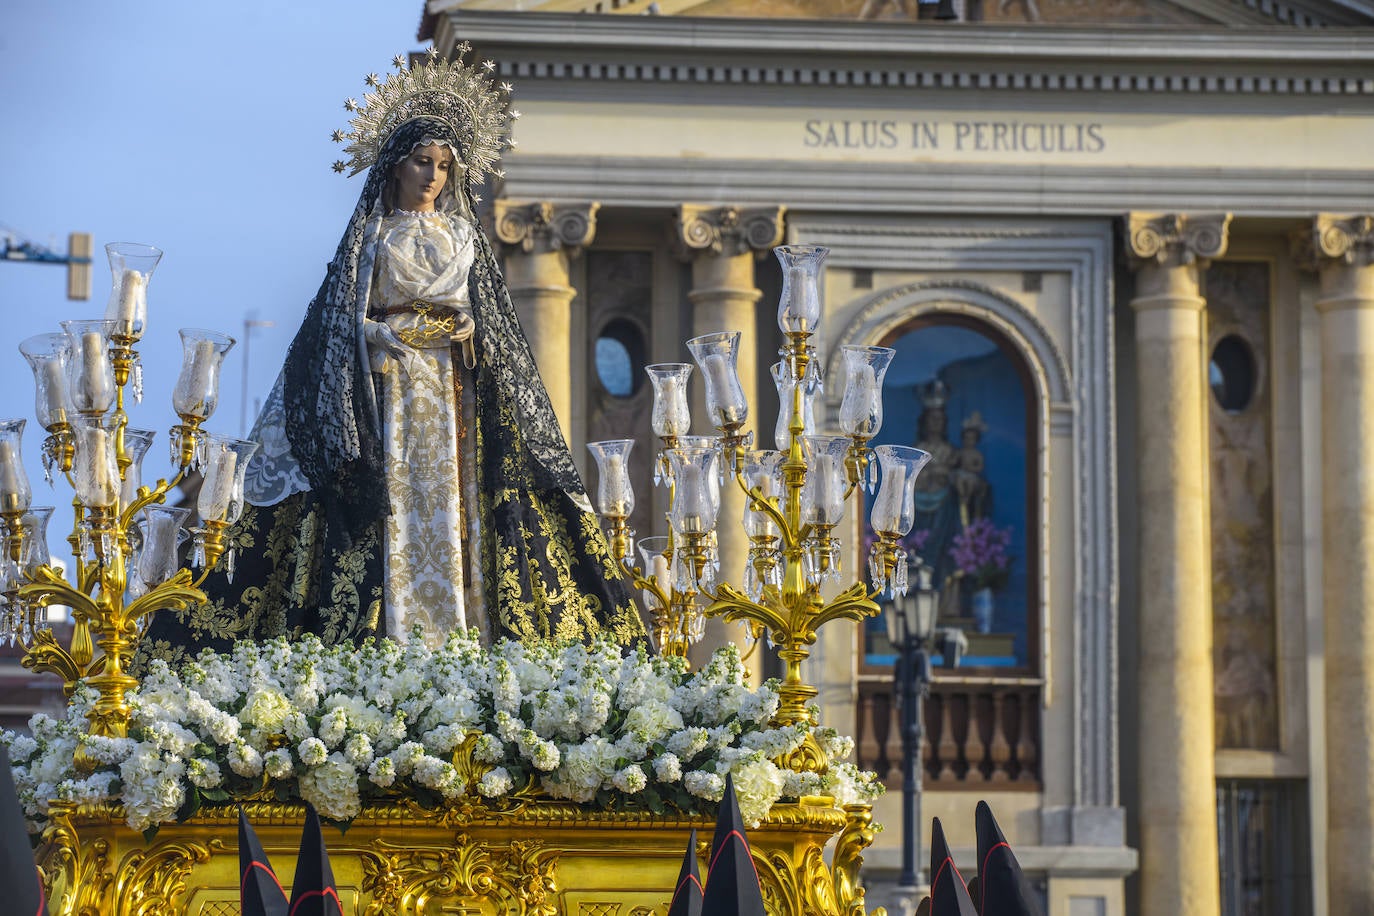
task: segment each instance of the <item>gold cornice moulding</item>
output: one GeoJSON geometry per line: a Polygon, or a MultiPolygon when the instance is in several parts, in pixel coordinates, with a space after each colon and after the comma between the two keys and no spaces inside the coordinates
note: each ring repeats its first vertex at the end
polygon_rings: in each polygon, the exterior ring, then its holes
{"type": "MultiPolygon", "coordinates": [[[[588,810],[572,805],[536,801],[513,810],[482,813],[480,804],[466,809],[467,818],[399,803],[367,807],[343,835],[327,829],[325,839],[345,910],[365,916],[419,916],[434,912],[476,912],[493,916],[544,916],[591,911],[631,916],[661,913],[670,899],[690,828],[709,835],[711,818],[588,810]]],[[[211,916],[238,906],[237,807],[206,808],[185,823],[163,826],[149,842],[125,825],[118,805],[56,805],[37,854],[55,916],[152,916],[171,913],[211,916]]],[[[806,799],[779,806],[748,836],[769,912],[778,916],[865,916],[864,898],[856,877],[874,833],[870,805],[835,808],[829,799],[806,799]],[[838,833],[833,865],[826,865],[823,848],[838,833]]],[[[301,805],[253,801],[244,807],[282,880],[290,878],[304,818],[301,805]]]]}

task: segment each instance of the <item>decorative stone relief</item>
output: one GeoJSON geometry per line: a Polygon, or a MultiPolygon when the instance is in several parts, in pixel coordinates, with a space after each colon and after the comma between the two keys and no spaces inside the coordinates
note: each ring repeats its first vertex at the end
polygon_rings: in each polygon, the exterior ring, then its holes
{"type": "Polygon", "coordinates": [[[1160,214],[1133,212],[1127,216],[1127,253],[1132,262],[1133,270],[1148,266],[1174,267],[1196,263],[1220,256],[1226,248],[1230,214],[1189,215],[1185,214],[1160,214]]]}
{"type": "Polygon", "coordinates": [[[496,234],[503,246],[530,254],[562,250],[570,257],[575,257],[592,241],[596,229],[595,216],[601,204],[594,202],[555,203],[546,201],[529,203],[501,199],[495,203],[496,234]]]}
{"type": "Polygon", "coordinates": [[[759,207],[747,208],[682,204],[672,223],[672,241],[675,255],[686,261],[703,251],[728,258],[752,252],[755,256],[762,257],[782,241],[784,208],[780,207],[759,207]]]}

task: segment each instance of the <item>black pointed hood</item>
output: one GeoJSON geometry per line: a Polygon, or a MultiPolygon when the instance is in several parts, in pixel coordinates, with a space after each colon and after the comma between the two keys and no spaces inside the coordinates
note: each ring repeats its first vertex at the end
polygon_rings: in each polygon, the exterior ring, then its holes
{"type": "Polygon", "coordinates": [[[976,821],[979,869],[979,880],[981,895],[980,916],[1042,916],[1041,907],[1010,846],[1007,842],[988,804],[980,800],[976,810],[976,821]]]}
{"type": "Polygon", "coordinates": [[[699,873],[696,852],[697,833],[694,827],[690,834],[689,840],[668,912],[667,916],[702,916],[703,889],[699,873]]]}
{"type": "Polygon", "coordinates": [[[275,872],[254,830],[240,806],[238,832],[240,867],[240,891],[241,909],[243,916],[288,916],[288,901],[275,872]]]}
{"type": "Polygon", "coordinates": [[[750,852],[731,777],[727,776],[726,785],[714,834],[702,903],[702,912],[711,916],[766,916],[757,873],[750,852]]]}
{"type": "Polygon", "coordinates": [[[0,743],[0,882],[6,889],[7,899],[4,911],[25,916],[46,916],[47,902],[14,781],[7,746],[0,743]]]}
{"type": "Polygon", "coordinates": [[[938,818],[933,818],[933,824],[930,867],[931,892],[930,916],[978,916],[963,879],[955,865],[938,818]]]}
{"type": "Polygon", "coordinates": [[[343,916],[343,910],[323,840],[319,818],[313,806],[307,803],[307,814],[297,861],[288,916],[343,916]]]}

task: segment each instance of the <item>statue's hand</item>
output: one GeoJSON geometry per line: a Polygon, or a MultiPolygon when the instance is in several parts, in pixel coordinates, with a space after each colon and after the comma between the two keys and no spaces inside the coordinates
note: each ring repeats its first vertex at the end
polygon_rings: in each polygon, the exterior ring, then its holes
{"type": "Polygon", "coordinates": [[[400,339],[386,323],[366,318],[363,332],[371,360],[371,367],[374,372],[385,373],[390,371],[393,360],[407,366],[414,357],[414,349],[400,339]]]}
{"type": "Polygon", "coordinates": [[[475,324],[472,314],[466,311],[456,311],[454,315],[455,326],[454,330],[450,335],[451,340],[458,343],[471,339],[475,330],[475,324]]]}

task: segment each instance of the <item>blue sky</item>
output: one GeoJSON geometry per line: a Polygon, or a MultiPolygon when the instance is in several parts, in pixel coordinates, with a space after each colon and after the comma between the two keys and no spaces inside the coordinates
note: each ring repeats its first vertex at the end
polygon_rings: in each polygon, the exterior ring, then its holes
{"type": "MultiPolygon", "coordinates": [[[[253,331],[248,407],[268,392],[301,316],[318,286],[361,186],[362,176],[346,180],[328,168],[339,153],[328,134],[346,126],[345,97],[362,95],[367,72],[386,73],[395,54],[423,47],[415,38],[423,0],[305,0],[291,4],[250,0],[221,4],[158,0],[40,2],[16,0],[0,5],[0,231],[64,251],[69,231],[90,232],[96,248],[90,301],[69,301],[61,266],[0,262],[0,418],[27,417],[24,448],[37,504],[69,505],[70,489],[43,483],[38,456],[43,434],[33,421],[32,376],[16,348],[20,340],[56,329],[63,318],[102,318],[111,281],[102,245],[115,240],[154,244],[166,252],[149,288],[148,327],[141,350],[145,364],[145,400],[130,410],[132,424],[159,431],[145,466],[150,478],[168,473],[164,432],[175,420],[169,396],[180,362],[179,327],[204,327],[242,337],[245,318],[276,322],[276,327],[253,331]]],[[[241,344],[226,360],[221,403],[208,428],[228,434],[239,433],[244,369],[241,344]]],[[[59,508],[53,528],[69,526],[70,515],[59,508]]]]}

